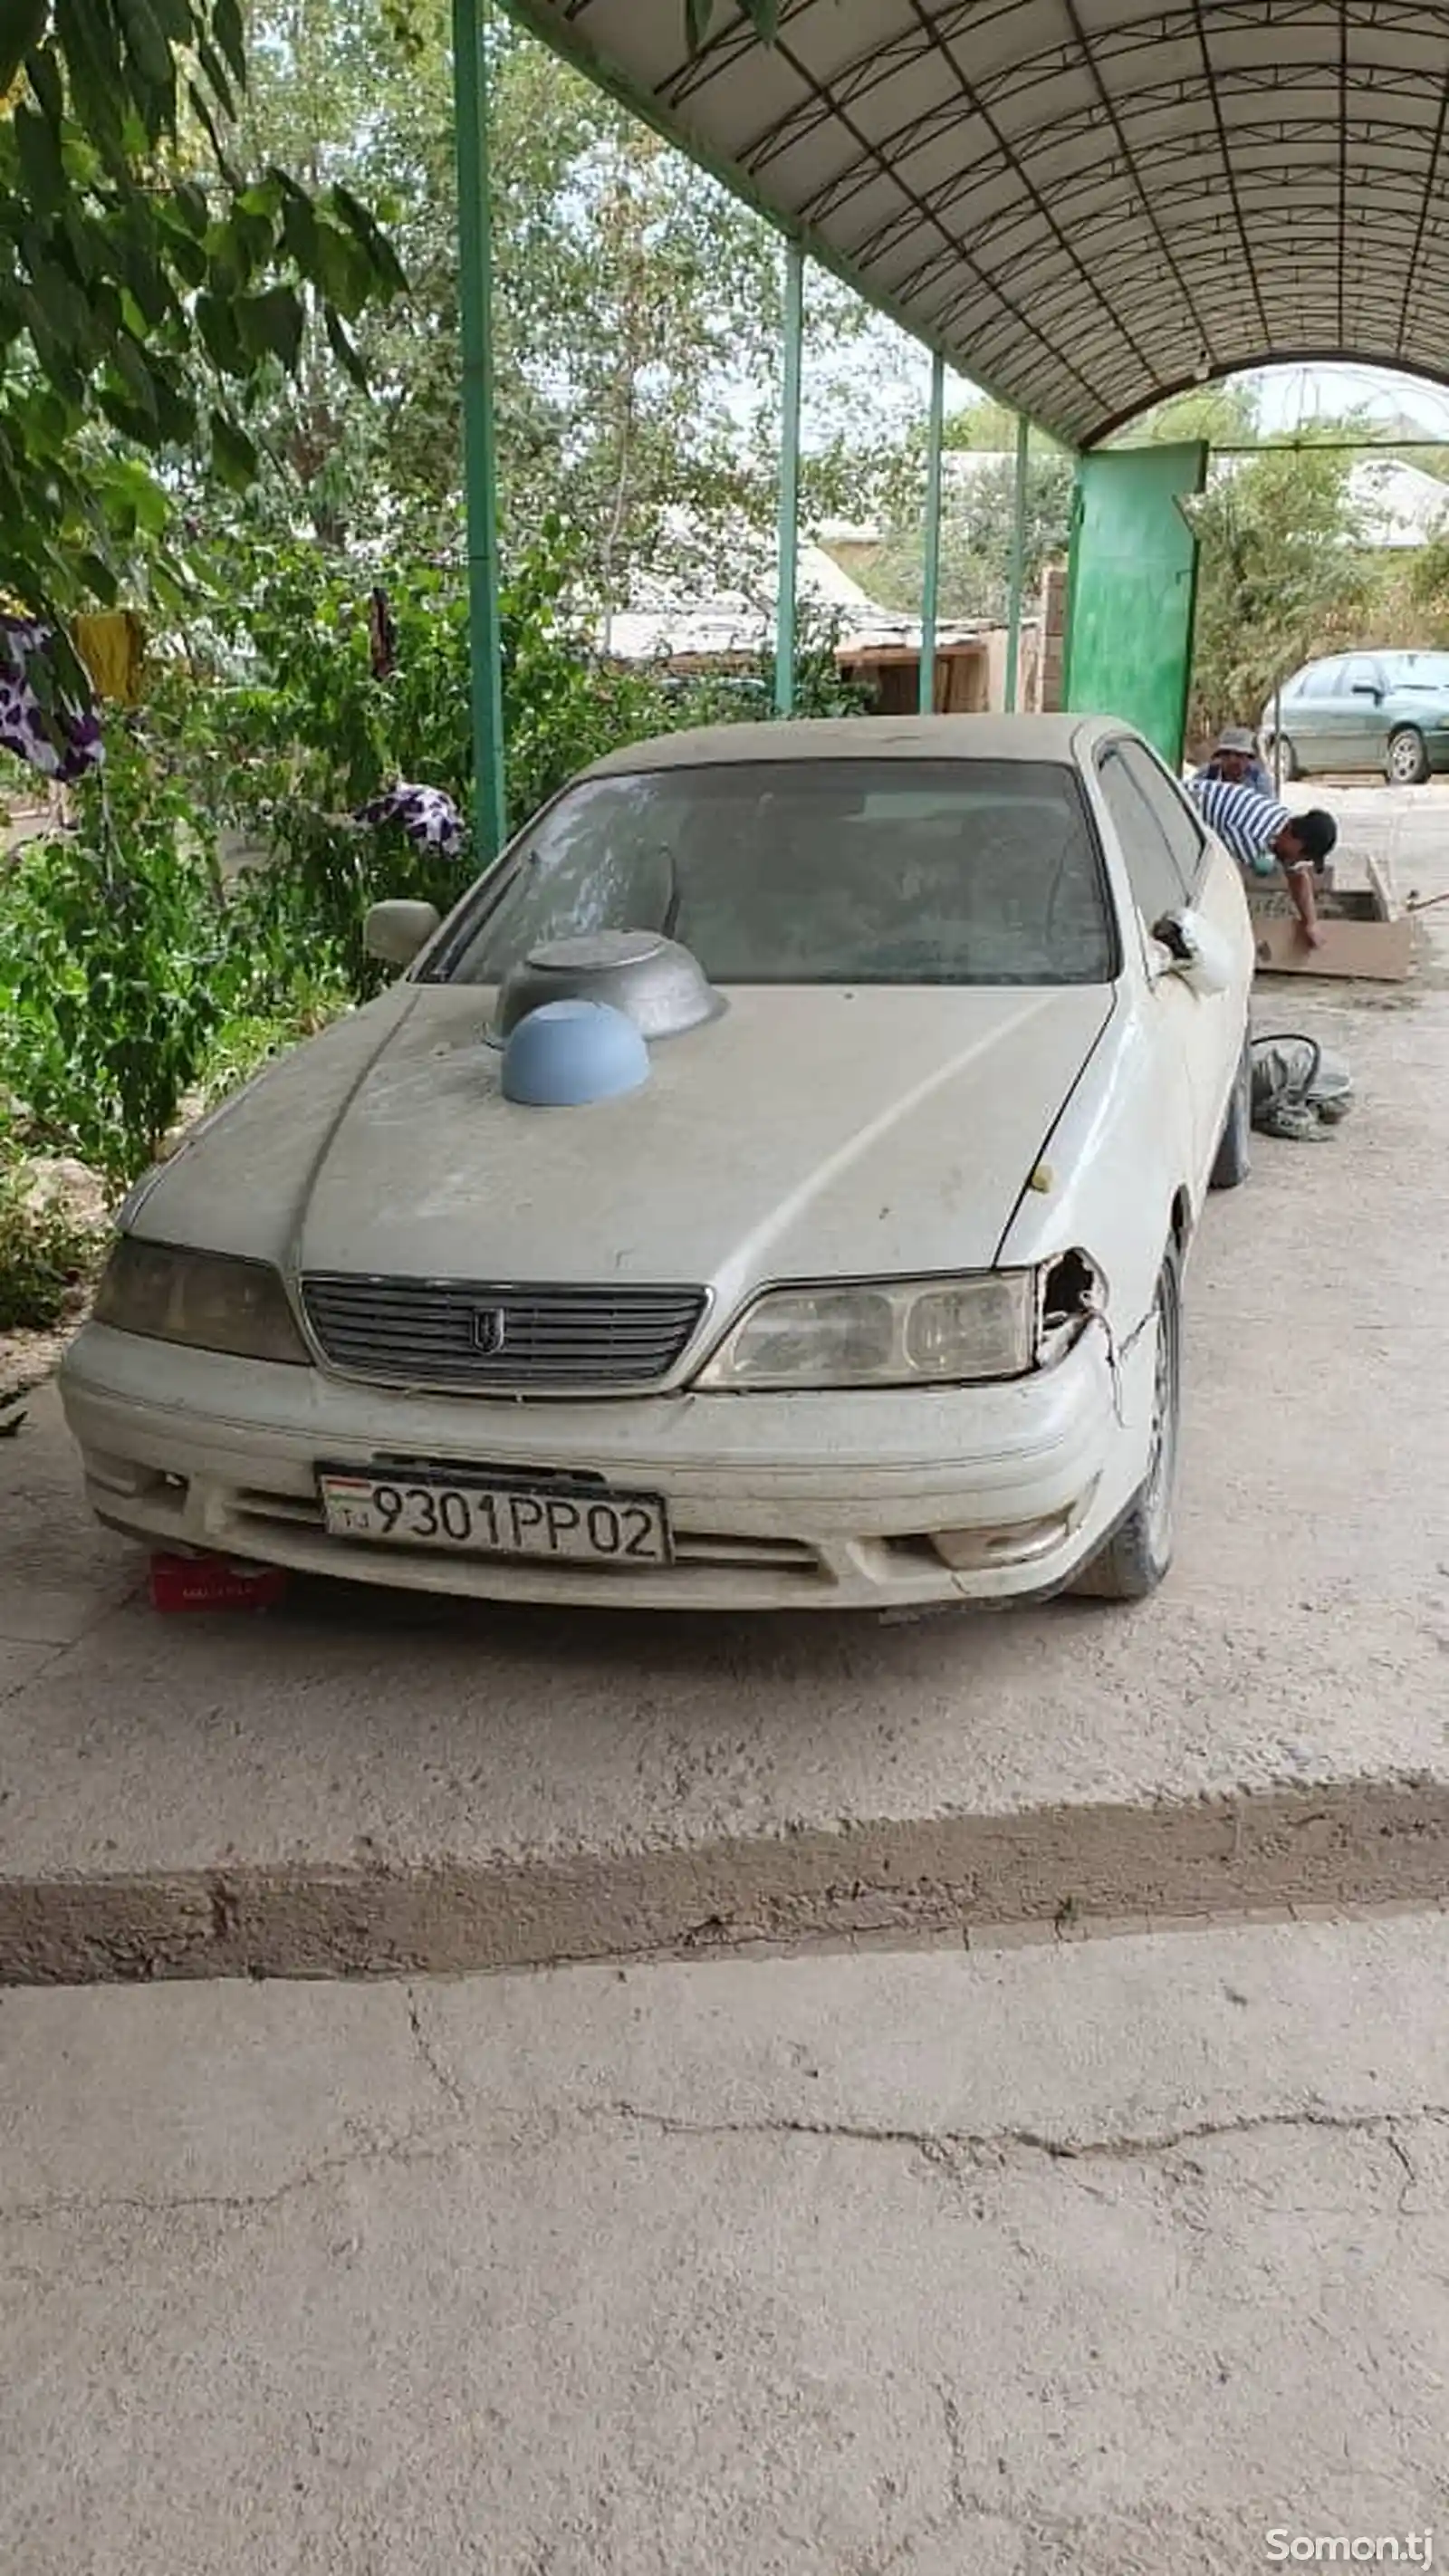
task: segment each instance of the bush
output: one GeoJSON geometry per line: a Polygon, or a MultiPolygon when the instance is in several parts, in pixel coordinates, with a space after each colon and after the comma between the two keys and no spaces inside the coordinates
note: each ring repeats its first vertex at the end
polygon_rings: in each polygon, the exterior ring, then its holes
{"type": "MultiPolygon", "coordinates": [[[[398,894],[450,909],[474,873],[467,849],[454,858],[419,849],[397,828],[362,828],[351,819],[358,808],[400,779],[436,786],[454,799],[470,832],[473,798],[466,587],[462,571],[424,566],[378,577],[393,628],[392,669],[381,677],[374,668],[368,619],[369,581],[320,563],[314,549],[288,540],[222,560],[217,572],[218,614],[245,681],[202,693],[186,712],[178,758],[205,789],[217,819],[267,846],[271,863],[250,871],[233,894],[245,946],[261,967],[243,1006],[264,1015],[272,1006],[273,960],[305,955],[309,973],[363,1000],[379,990],[387,975],[362,949],[362,924],[370,902],[398,894]]],[[[654,679],[602,667],[572,625],[565,605],[574,569],[563,531],[552,521],[516,564],[501,599],[508,822],[515,829],[580,767],[618,744],[664,728],[673,719],[654,679]]]]}
{"type": "Polygon", "coordinates": [[[119,1187],[149,1163],[203,1065],[209,1043],[226,1007],[228,947],[211,852],[204,844],[183,784],[138,734],[119,722],[109,732],[106,765],[77,787],[75,833],[29,844],[0,888],[0,1084],[20,1102],[34,1144],[73,1152],[119,1187]]]}
{"type": "Polygon", "coordinates": [[[24,1165],[0,1145],[0,1312],[0,1332],[21,1329],[47,1330],[60,1323],[97,1262],[97,1232],[82,1222],[60,1202],[36,1198],[24,1165]]]}

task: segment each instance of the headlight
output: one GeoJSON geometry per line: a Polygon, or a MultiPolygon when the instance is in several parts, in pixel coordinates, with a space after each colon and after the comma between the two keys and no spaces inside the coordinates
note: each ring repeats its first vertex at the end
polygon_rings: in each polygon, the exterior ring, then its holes
{"type": "Polygon", "coordinates": [[[744,1312],[702,1374],[699,1384],[714,1389],[829,1388],[955,1383],[1022,1376],[1048,1354],[1043,1348],[1043,1272],[1019,1270],[930,1279],[901,1279],[770,1291],[744,1312]]]}
{"type": "Polygon", "coordinates": [[[290,1364],[305,1364],[309,1357],[291,1313],[279,1273],[265,1263],[163,1245],[122,1236],[110,1258],[95,1303],[96,1320],[116,1330],[221,1353],[290,1364]]]}

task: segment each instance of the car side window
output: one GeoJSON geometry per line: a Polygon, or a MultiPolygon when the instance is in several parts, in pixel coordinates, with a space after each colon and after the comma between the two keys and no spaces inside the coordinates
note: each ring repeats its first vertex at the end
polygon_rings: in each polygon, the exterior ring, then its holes
{"type": "Polygon", "coordinates": [[[1183,793],[1140,745],[1133,743],[1121,745],[1117,755],[1163,832],[1182,880],[1183,890],[1190,899],[1199,879],[1206,845],[1204,832],[1198,816],[1183,793]]]}
{"type": "Polygon", "coordinates": [[[1349,694],[1362,690],[1382,691],[1384,677],[1378,666],[1366,658],[1357,657],[1348,664],[1345,685],[1349,694]]]}
{"type": "Polygon", "coordinates": [[[1186,901],[1187,890],[1167,836],[1140,783],[1126,764],[1131,745],[1112,745],[1102,756],[1098,771],[1101,790],[1120,843],[1134,897],[1145,929],[1150,932],[1165,915],[1179,908],[1186,901]]]}
{"type": "Polygon", "coordinates": [[[1339,661],[1324,662],[1310,670],[1303,679],[1300,694],[1305,697],[1315,699],[1336,695],[1343,666],[1339,661]]]}

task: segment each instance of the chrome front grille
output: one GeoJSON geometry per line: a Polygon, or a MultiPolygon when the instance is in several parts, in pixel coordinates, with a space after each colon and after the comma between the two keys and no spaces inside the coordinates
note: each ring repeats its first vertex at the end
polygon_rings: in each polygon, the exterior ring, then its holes
{"type": "Polygon", "coordinates": [[[328,1361],[350,1374],[388,1383],[503,1392],[644,1389],[666,1377],[686,1350],[706,1309],[706,1291],[694,1287],[547,1286],[312,1273],[300,1283],[310,1329],[328,1361]]]}

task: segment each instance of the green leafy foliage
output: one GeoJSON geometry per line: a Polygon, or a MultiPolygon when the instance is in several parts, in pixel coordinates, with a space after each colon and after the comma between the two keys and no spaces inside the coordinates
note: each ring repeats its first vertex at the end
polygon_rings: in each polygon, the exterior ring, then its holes
{"type": "Polygon", "coordinates": [[[1168,399],[1133,423],[1113,445],[1176,444],[1202,441],[1217,449],[1251,445],[1261,433],[1259,393],[1251,380],[1234,379],[1197,387],[1168,399]]]}
{"type": "MultiPolygon", "coordinates": [[[[185,660],[161,666],[141,715],[108,723],[105,768],[77,789],[75,831],[29,844],[0,876],[0,1096],[12,1098],[26,1149],[76,1154],[118,1189],[152,1160],[183,1113],[216,1097],[274,1053],[380,989],[386,971],[363,953],[361,927],[371,901],[406,894],[451,910],[473,875],[469,858],[419,850],[400,830],[361,826],[355,810],[398,779],[442,787],[468,815],[472,792],[465,585],[461,573],[433,566],[377,576],[389,606],[390,666],[375,667],[368,575],[320,565],[316,550],[293,538],[234,535],[211,563],[206,621],[185,660]]],[[[594,757],[671,725],[767,715],[774,690],[770,660],[720,681],[671,681],[602,663],[572,610],[575,560],[565,529],[551,520],[511,565],[502,596],[508,816],[515,828],[594,757]]],[[[802,714],[853,713],[863,701],[838,678],[833,627],[805,613],[797,640],[796,695],[802,714]]]]}
{"type": "Polygon", "coordinates": [[[24,1106],[33,1142],[77,1154],[114,1184],[123,1184],[152,1159],[200,1068],[224,1010],[227,960],[211,855],[197,840],[197,819],[178,775],[120,724],[112,729],[104,778],[93,773],[76,791],[78,818],[74,835],[32,843],[11,868],[0,897],[0,1083],[24,1106]]]}
{"type": "MultiPolygon", "coordinates": [[[[773,534],[783,251],[775,233],[629,114],[495,11],[489,31],[494,403],[503,536],[514,551],[560,514],[576,529],[576,573],[599,611],[621,608],[640,573],[714,582],[738,524],[766,549],[773,534]]],[[[333,551],[374,541],[427,556],[459,556],[462,488],[457,192],[447,7],[418,0],[405,68],[379,79],[379,64],[396,61],[386,0],[258,0],[248,20],[249,86],[233,150],[248,173],[285,165],[311,188],[343,187],[382,211],[411,285],[408,299],[361,313],[352,335],[374,391],[361,399],[323,330],[307,329],[295,373],[261,400],[262,448],[291,487],[289,515],[333,551]]],[[[807,513],[851,510],[893,407],[877,368],[860,364],[882,326],[830,276],[812,269],[807,302],[809,401],[803,483],[807,513]]]]}
{"type": "Polygon", "coordinates": [[[222,481],[243,489],[260,465],[243,413],[262,386],[296,369],[310,312],[350,352],[345,322],[401,290],[402,268],[375,220],[345,187],[312,196],[280,165],[244,178],[222,141],[245,81],[246,49],[238,0],[16,0],[0,52],[0,198],[0,585],[26,609],[50,617],[145,586],[177,591],[181,567],[156,546],[172,518],[171,459],[207,454],[222,481]]]}
{"type": "Polygon", "coordinates": [[[1347,484],[1353,457],[1310,446],[1244,458],[1215,481],[1191,509],[1201,544],[1192,712],[1193,731],[1204,736],[1226,722],[1255,724],[1275,685],[1308,658],[1360,640],[1375,581],[1347,484]]]}
{"type": "MultiPolygon", "coordinates": [[[[792,709],[796,719],[814,720],[854,716],[869,711],[869,692],[842,677],[836,655],[843,631],[839,615],[806,600],[797,604],[792,709]]],[[[759,705],[736,708],[737,713],[756,719],[773,714],[777,657],[772,648],[760,655],[759,705]]],[[[706,720],[693,699],[685,699],[682,721],[694,725],[706,720]]]]}
{"type": "MultiPolygon", "coordinates": [[[[943,492],[938,607],[943,618],[1003,619],[1007,613],[1015,512],[1016,469],[1014,455],[974,451],[969,474],[952,475],[948,457],[943,492]]],[[[1066,554],[1070,533],[1074,467],[1061,451],[1033,449],[1028,458],[1023,555],[1023,591],[1030,605],[1047,563],[1066,554]]],[[[923,545],[918,484],[915,513],[906,524],[893,526],[862,575],[871,593],[886,605],[918,613],[922,605],[923,545]]]]}
{"type": "Polygon", "coordinates": [[[1407,587],[1409,593],[1404,605],[1413,624],[1409,632],[1393,639],[1409,644],[1421,642],[1442,648],[1449,643],[1449,517],[1417,555],[1407,587]]]}
{"type": "MultiPolygon", "coordinates": [[[[254,954],[263,959],[301,942],[316,967],[356,996],[376,990],[384,973],[362,950],[362,919],[371,900],[406,894],[449,909],[467,882],[467,862],[419,850],[399,830],[363,828],[351,820],[357,809],[400,778],[439,787],[469,816],[473,797],[466,589],[459,571],[415,565],[380,578],[394,631],[393,670],[380,678],[373,668],[367,619],[368,585],[295,540],[280,538],[254,556],[238,545],[221,561],[216,611],[225,620],[227,593],[246,604],[231,615],[230,644],[251,664],[252,676],[206,700],[209,748],[197,746],[214,812],[270,849],[271,863],[251,871],[234,898],[250,920],[254,954]]],[[[575,560],[559,523],[550,520],[508,573],[500,600],[509,824],[518,825],[588,759],[670,722],[670,710],[651,679],[603,667],[566,611],[575,560]]]]}

